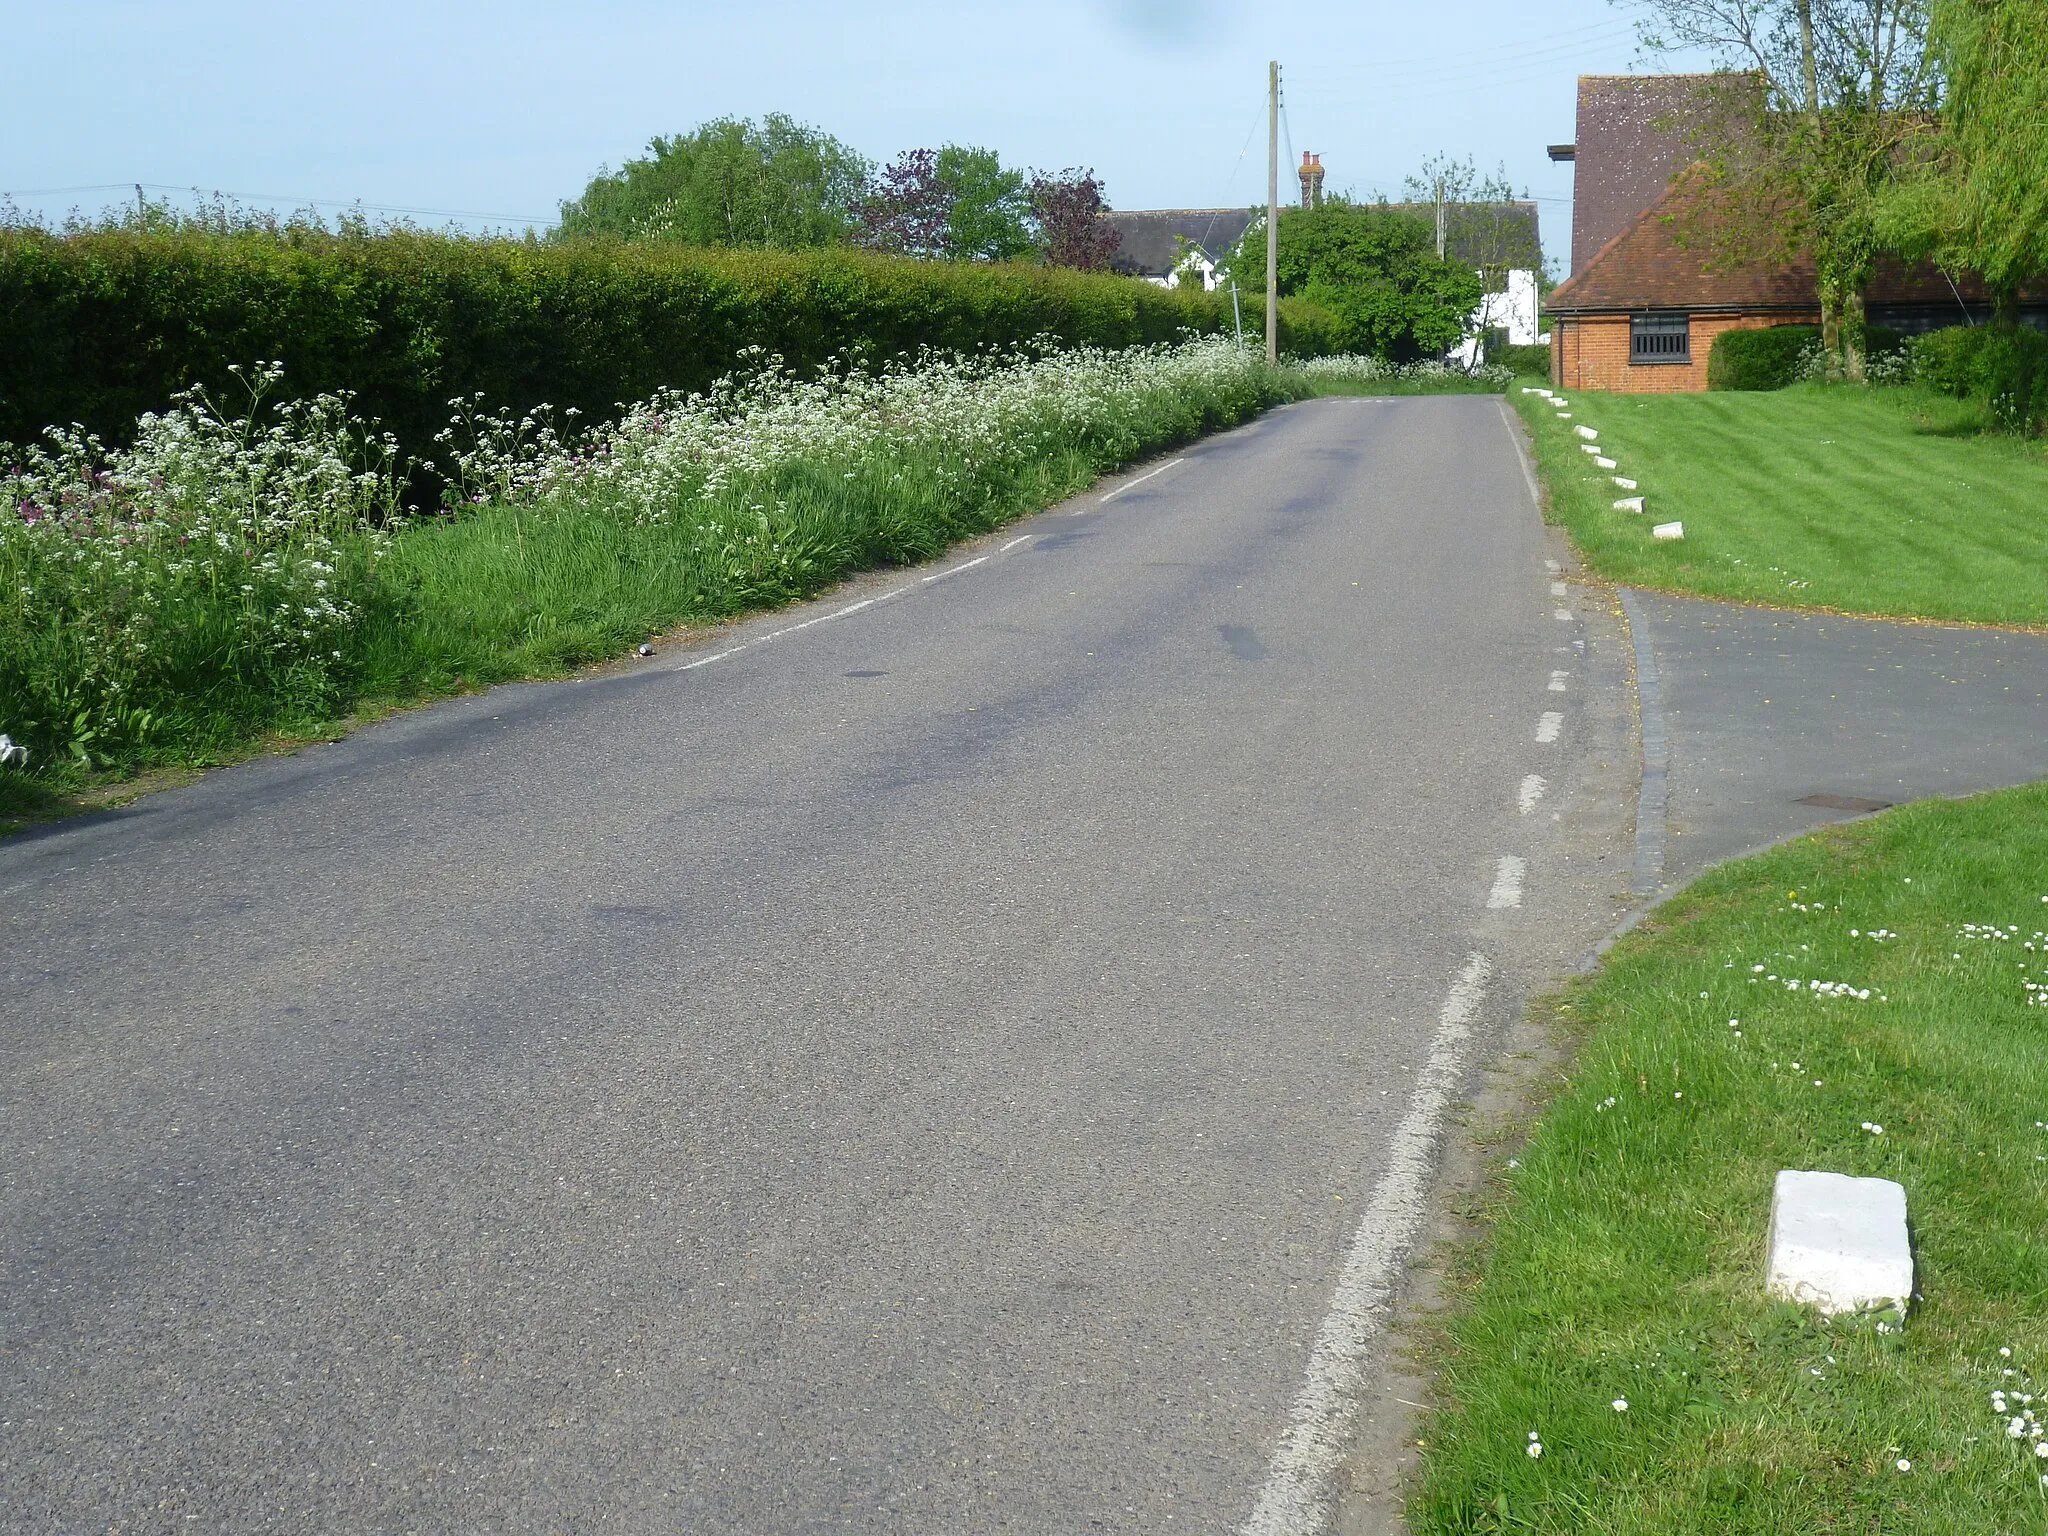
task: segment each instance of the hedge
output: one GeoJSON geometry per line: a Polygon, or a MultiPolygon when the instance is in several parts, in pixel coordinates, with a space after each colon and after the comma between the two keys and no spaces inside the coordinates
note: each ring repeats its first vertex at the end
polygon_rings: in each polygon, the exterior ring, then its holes
{"type": "MultiPolygon", "coordinates": [[[[944,264],[837,251],[793,253],[712,251],[643,243],[481,241],[403,232],[361,237],[112,232],[65,236],[19,227],[0,229],[0,441],[26,442],[50,424],[78,423],[114,442],[126,441],[136,418],[196,382],[235,399],[231,365],[280,360],[289,394],[353,390],[358,413],[379,419],[410,454],[430,456],[454,395],[483,391],[489,403],[523,410],[544,401],[598,418],[663,386],[698,390],[729,369],[744,348],[758,347],[805,367],[854,349],[879,358],[929,345],[960,350],[1012,345],[1048,332],[1068,342],[1123,347],[1229,325],[1228,299],[1121,277],[1034,266],[944,264]]],[[[1300,344],[1320,351],[1318,317],[1302,315],[1300,344]]]]}
{"type": "Polygon", "coordinates": [[[1518,376],[1535,376],[1548,377],[1551,371],[1552,349],[1548,343],[1506,345],[1488,359],[1513,369],[1518,376]]]}
{"type": "MultiPolygon", "coordinates": [[[[1776,390],[1797,381],[1800,361],[1809,348],[1820,345],[1821,329],[1812,325],[1784,325],[1765,328],[1724,331],[1715,339],[1709,355],[1708,386],[1710,390],[1776,390]]],[[[1899,333],[1874,325],[1866,330],[1866,352],[1873,357],[1895,351],[1903,344],[1899,333]]]]}
{"type": "Polygon", "coordinates": [[[1992,325],[1944,328],[1915,338],[1911,347],[1915,379],[1945,394],[1984,401],[2004,428],[2021,432],[2039,431],[2048,416],[2048,336],[2024,326],[1992,325]]]}

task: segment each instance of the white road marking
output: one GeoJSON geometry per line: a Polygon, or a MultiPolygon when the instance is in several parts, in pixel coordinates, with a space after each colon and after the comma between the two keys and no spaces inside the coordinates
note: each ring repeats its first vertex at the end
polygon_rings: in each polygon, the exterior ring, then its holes
{"type": "Polygon", "coordinates": [[[1519,908],[1522,900],[1522,889],[1526,866],[1520,858],[1504,855],[1499,860],[1495,880],[1486,902],[1487,908],[1493,910],[1519,908]]]}
{"type": "MultiPolygon", "coordinates": [[[[1535,475],[1522,442],[1522,435],[1515,418],[1505,399],[1499,399],[1497,403],[1502,421],[1508,433],[1532,503],[1540,511],[1543,502],[1535,475]]],[[[1555,571],[1555,562],[1545,562],[1555,571]]]]}
{"type": "Polygon", "coordinates": [[[1531,813],[1548,787],[1544,777],[1533,773],[1524,777],[1519,786],[1517,796],[1518,809],[1521,815],[1525,816],[1531,813]]]}
{"type": "Polygon", "coordinates": [[[1550,593],[1555,597],[1562,598],[1567,596],[1567,585],[1561,580],[1550,583],[1550,593]]]}
{"type": "Polygon", "coordinates": [[[1561,567],[1558,561],[1554,560],[1546,559],[1544,563],[1545,568],[1548,573],[1555,576],[1561,573],[1561,567]]]}
{"type": "Polygon", "coordinates": [[[704,666],[726,658],[740,650],[745,646],[736,646],[726,650],[685,663],[677,670],[689,670],[704,666]]]}
{"type": "Polygon", "coordinates": [[[1554,670],[1550,675],[1548,686],[1548,691],[1561,693],[1567,691],[1567,681],[1569,673],[1562,670],[1554,670]]]}
{"type": "Polygon", "coordinates": [[[873,600],[878,603],[887,601],[904,594],[913,589],[908,584],[879,595],[873,600]]]}
{"type": "Polygon", "coordinates": [[[1104,504],[1133,487],[1146,481],[1184,462],[1184,458],[1177,458],[1143,475],[1137,477],[1119,486],[1100,498],[1098,504],[1104,504]]]}
{"type": "Polygon", "coordinates": [[[1562,713],[1555,711],[1548,711],[1542,715],[1536,728],[1535,741],[1540,744],[1550,744],[1558,740],[1563,722],[1562,713]]]}
{"type": "Polygon", "coordinates": [[[1290,1413],[1288,1427],[1276,1452],[1243,1536],[1311,1536],[1325,1529],[1331,1476],[1348,1450],[1368,1353],[1392,1298],[1402,1261],[1427,1211],[1435,1146],[1462,1075],[1463,1051],[1481,1007],[1492,968],[1485,955],[1473,951],[1448,993],[1428,1060],[1419,1074],[1408,1110],[1395,1131],[1385,1159],[1386,1168],[1351,1245],[1290,1413]]]}
{"type": "Polygon", "coordinates": [[[1030,540],[1036,536],[1026,534],[1013,539],[1000,547],[997,553],[1004,553],[1030,540]]]}
{"type": "Polygon", "coordinates": [[[991,556],[984,555],[951,568],[920,578],[922,583],[930,583],[972,568],[986,562],[991,556]]]}
{"type": "Polygon", "coordinates": [[[1554,612],[1554,618],[1561,622],[1569,622],[1573,621],[1574,616],[1568,609],[1559,609],[1554,612]]]}

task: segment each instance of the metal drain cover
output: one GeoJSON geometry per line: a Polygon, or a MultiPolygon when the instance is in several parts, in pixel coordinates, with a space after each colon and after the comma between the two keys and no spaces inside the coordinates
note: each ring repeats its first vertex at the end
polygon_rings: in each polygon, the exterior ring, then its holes
{"type": "Polygon", "coordinates": [[[1825,793],[1820,793],[1798,798],[1795,803],[1807,806],[1858,813],[1869,813],[1891,808],[1892,802],[1825,793]]]}

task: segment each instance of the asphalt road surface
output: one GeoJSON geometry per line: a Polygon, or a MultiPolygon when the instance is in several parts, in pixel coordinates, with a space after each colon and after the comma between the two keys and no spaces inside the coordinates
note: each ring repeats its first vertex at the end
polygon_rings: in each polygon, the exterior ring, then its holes
{"type": "Polygon", "coordinates": [[[1714,863],[1773,844],[1820,825],[1929,796],[1970,794],[2048,777],[2048,635],[1791,612],[1645,593],[1632,595],[1654,651],[1670,745],[1669,829],[1661,876],[1674,889],[1714,863]]]}
{"type": "Polygon", "coordinates": [[[1315,1530],[1372,1381],[1375,1318],[1425,1202],[1435,1142],[1516,1008],[1606,931],[1627,898],[1635,773],[1623,632],[1561,584],[1501,404],[1476,397],[1304,403],[1150,465],[921,571],[875,574],[828,598],[571,682],[497,689],[0,846],[0,1528],[9,1531],[866,1532],[1315,1530]]]}

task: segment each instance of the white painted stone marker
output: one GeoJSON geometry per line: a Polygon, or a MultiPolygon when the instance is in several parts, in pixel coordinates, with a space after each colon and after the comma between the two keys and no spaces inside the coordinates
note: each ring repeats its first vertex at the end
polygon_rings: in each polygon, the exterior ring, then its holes
{"type": "Polygon", "coordinates": [[[1600,433],[1595,429],[1582,424],[1575,427],[1575,433],[1590,442],[1596,440],[1600,433]]]}
{"type": "Polygon", "coordinates": [[[1615,499],[1613,506],[1615,510],[1640,514],[1645,510],[1643,496],[1638,496],[1615,499]]]}
{"type": "Polygon", "coordinates": [[[1581,451],[1589,455],[1598,456],[1601,451],[1596,445],[1588,443],[1580,445],[1581,451]]]}
{"type": "Polygon", "coordinates": [[[1568,420],[1572,419],[1572,413],[1567,411],[1560,410],[1555,413],[1560,420],[1568,420]]]}
{"type": "Polygon", "coordinates": [[[1615,476],[1611,478],[1615,486],[1626,490],[1636,490],[1639,482],[1630,478],[1615,476]]]}
{"type": "Polygon", "coordinates": [[[1610,470],[1618,467],[1617,461],[1611,458],[1603,456],[1595,456],[1595,463],[1600,468],[1610,470]]]}
{"type": "Polygon", "coordinates": [[[1906,1224],[1906,1198],[1902,1185],[1890,1180],[1809,1171],[1783,1170],[1775,1179],[1768,1247],[1767,1292],[1774,1298],[1815,1305],[1824,1315],[1890,1306],[1906,1309],[1913,1292],[1913,1265],[1906,1224]]]}
{"type": "Polygon", "coordinates": [[[1653,526],[1652,532],[1655,539],[1662,540],[1681,540],[1685,537],[1682,521],[1675,521],[1653,526]]]}

